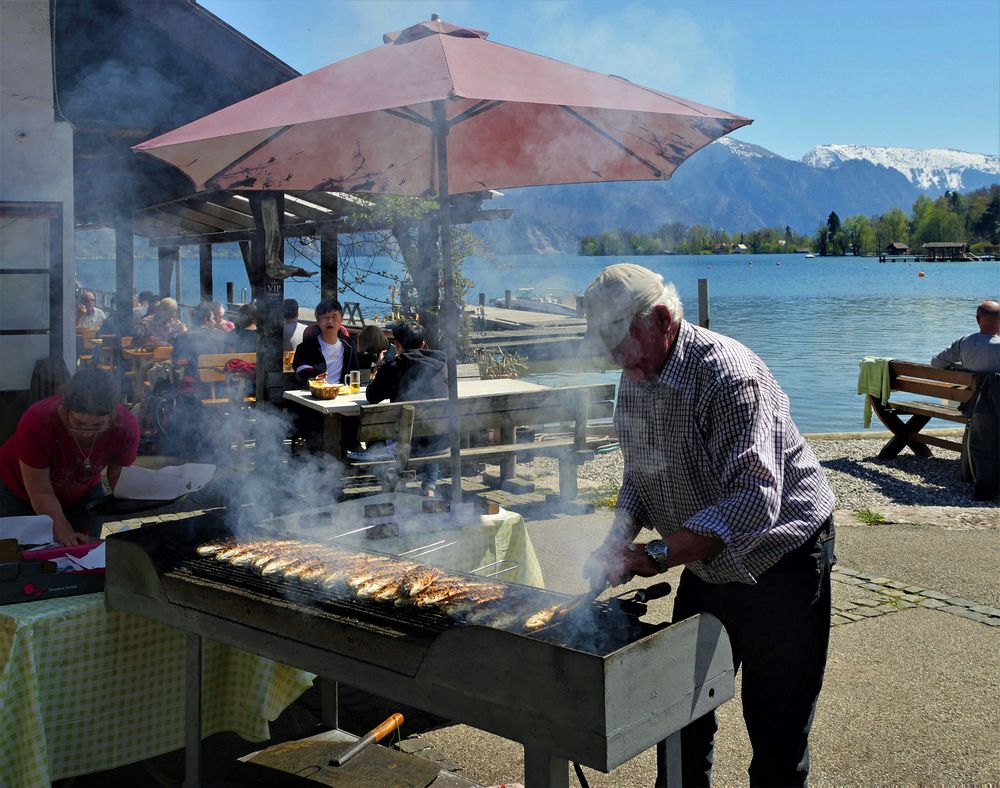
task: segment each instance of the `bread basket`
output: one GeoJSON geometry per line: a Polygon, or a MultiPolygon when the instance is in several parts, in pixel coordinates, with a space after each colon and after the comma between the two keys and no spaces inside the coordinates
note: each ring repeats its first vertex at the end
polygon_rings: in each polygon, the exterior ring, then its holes
{"type": "Polygon", "coordinates": [[[327,400],[336,398],[341,387],[338,383],[330,383],[324,380],[309,380],[308,383],[310,392],[315,398],[327,400]]]}

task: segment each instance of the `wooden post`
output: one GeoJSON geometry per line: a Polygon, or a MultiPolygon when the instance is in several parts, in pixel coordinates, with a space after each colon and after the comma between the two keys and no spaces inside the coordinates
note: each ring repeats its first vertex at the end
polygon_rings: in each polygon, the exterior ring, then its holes
{"type": "Polygon", "coordinates": [[[239,246],[247,275],[248,281],[253,282],[253,275],[251,258],[252,256],[251,241],[240,241],[239,246]]]}
{"type": "Polygon", "coordinates": [[[321,268],[320,295],[321,300],[329,297],[337,298],[339,289],[338,274],[339,259],[338,254],[338,233],[330,226],[323,224],[320,228],[320,264],[321,268]]]}
{"type": "Polygon", "coordinates": [[[213,280],[213,271],[212,244],[199,244],[199,282],[200,300],[204,302],[211,302],[213,299],[214,285],[213,280]]]}
{"type": "MultiPolygon", "coordinates": [[[[283,301],[284,297],[283,280],[274,276],[283,266],[283,194],[274,192],[253,192],[250,199],[255,223],[254,238],[251,249],[252,289],[257,302],[258,320],[257,336],[256,394],[258,406],[270,402],[269,385],[272,376],[276,379],[282,372],[283,301]]],[[[273,468],[266,467],[267,463],[260,463],[260,473],[273,473],[273,468]]],[[[258,461],[261,453],[258,446],[258,461]]]]}
{"type": "Polygon", "coordinates": [[[161,298],[170,296],[170,287],[173,271],[179,260],[179,247],[173,246],[171,247],[158,247],[158,271],[159,275],[158,284],[158,293],[161,298]]]}
{"type": "Polygon", "coordinates": [[[116,220],[114,228],[115,234],[115,254],[116,264],[115,285],[116,295],[120,303],[125,303],[126,299],[132,304],[134,276],[134,238],[132,222],[130,217],[120,217],[116,220]]]}
{"type": "MultiPolygon", "coordinates": [[[[180,251],[178,247],[178,254],[175,263],[175,299],[179,305],[182,303],[182,271],[180,255],[180,251]]],[[[180,318],[180,313],[178,315],[180,318]]]]}
{"type": "Polygon", "coordinates": [[[709,291],[709,286],[708,279],[698,279],[699,326],[706,328],[710,328],[709,291]]]}

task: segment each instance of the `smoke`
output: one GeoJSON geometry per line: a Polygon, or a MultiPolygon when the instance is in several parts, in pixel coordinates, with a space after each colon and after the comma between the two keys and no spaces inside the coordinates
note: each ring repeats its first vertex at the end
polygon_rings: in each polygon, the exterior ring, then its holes
{"type": "Polygon", "coordinates": [[[213,482],[213,492],[227,508],[229,523],[237,535],[285,513],[326,507],[337,501],[344,486],[345,466],[330,455],[314,455],[304,450],[292,455],[287,440],[295,431],[294,416],[267,404],[254,409],[251,416],[244,411],[227,417],[228,438],[238,440],[252,439],[252,447],[226,451],[218,457],[219,469],[213,482]]]}

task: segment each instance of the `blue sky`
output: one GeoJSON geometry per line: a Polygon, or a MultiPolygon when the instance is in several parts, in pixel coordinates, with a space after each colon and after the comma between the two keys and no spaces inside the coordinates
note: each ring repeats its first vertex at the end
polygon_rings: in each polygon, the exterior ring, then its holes
{"type": "Polygon", "coordinates": [[[381,44],[381,33],[397,30],[438,13],[444,20],[489,31],[491,40],[542,54],[753,118],[754,124],[733,136],[797,160],[817,144],[836,143],[953,149],[1000,155],[1000,0],[667,0],[621,3],[583,0],[202,0],[200,4],[303,73],[381,44]]]}

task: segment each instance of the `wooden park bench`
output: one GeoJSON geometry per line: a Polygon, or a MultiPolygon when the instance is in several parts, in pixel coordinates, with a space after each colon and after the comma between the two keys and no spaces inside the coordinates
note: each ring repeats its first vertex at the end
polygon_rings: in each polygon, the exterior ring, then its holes
{"type": "Polygon", "coordinates": [[[969,402],[975,390],[975,381],[972,372],[939,369],[926,364],[893,360],[889,362],[891,396],[884,406],[876,395],[868,394],[873,411],[893,435],[877,456],[884,459],[896,457],[907,446],[918,456],[932,457],[931,446],[962,452],[962,442],[920,432],[933,417],[966,425],[970,420],[956,405],[937,402],[899,400],[895,395],[903,393],[924,395],[960,403],[969,402]],[[909,415],[909,419],[905,421],[900,417],[909,415]]]}
{"type": "MultiPolygon", "coordinates": [[[[541,456],[555,457],[559,464],[559,503],[570,506],[578,497],[577,466],[593,458],[595,449],[610,442],[606,436],[592,436],[587,428],[593,420],[610,417],[613,411],[615,384],[596,384],[509,394],[481,395],[459,399],[460,423],[464,436],[493,430],[500,440],[486,445],[462,445],[460,455],[462,464],[499,463],[501,482],[514,478],[516,461],[541,456]],[[542,429],[558,424],[558,430],[542,434],[542,429]]],[[[390,477],[432,462],[438,462],[445,468],[450,467],[451,451],[415,456],[411,449],[414,438],[449,435],[449,406],[447,398],[400,403],[381,403],[361,406],[359,438],[369,446],[376,441],[396,440],[396,454],[390,461],[354,461],[350,464],[371,468],[381,465],[391,472],[390,477]]]]}

